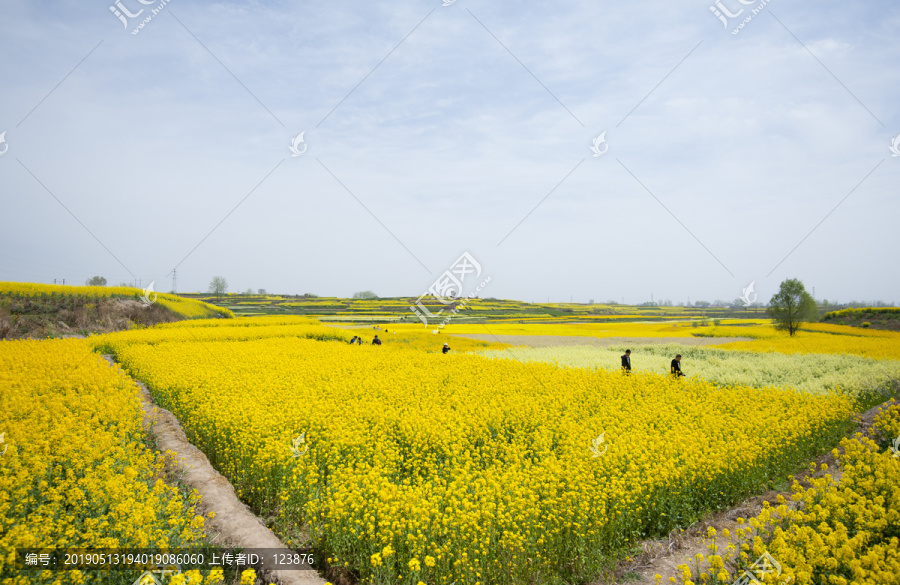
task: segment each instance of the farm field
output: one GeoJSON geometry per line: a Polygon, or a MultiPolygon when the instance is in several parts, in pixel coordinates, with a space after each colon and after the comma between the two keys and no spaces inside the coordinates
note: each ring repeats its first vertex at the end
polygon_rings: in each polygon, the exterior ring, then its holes
{"type": "MultiPolygon", "coordinates": [[[[703,339],[707,344],[729,349],[757,352],[776,352],[790,354],[848,354],[880,359],[900,359],[900,332],[867,329],[831,324],[806,324],[793,338],[784,332],[778,331],[766,320],[724,320],[718,325],[694,326],[696,323],[621,323],[585,324],[565,323],[553,325],[547,324],[449,324],[441,331],[448,334],[466,335],[478,339],[489,339],[506,336],[598,337],[605,340],[621,338],[623,343],[636,339],[657,339],[661,341],[677,343],[679,338],[687,340],[703,339]]],[[[410,325],[397,325],[399,329],[410,325]]]]}
{"type": "Polygon", "coordinates": [[[108,335],[95,340],[101,350],[112,352],[130,375],[147,382],[159,404],[177,415],[188,436],[233,483],[241,497],[263,516],[278,512],[278,535],[297,546],[309,540],[326,553],[333,572],[375,583],[458,583],[583,582],[592,580],[639,540],[694,522],[708,511],[724,508],[776,482],[837,443],[850,427],[858,398],[824,390],[814,393],[744,384],[719,385],[699,379],[677,380],[652,371],[625,377],[619,372],[461,354],[467,342],[480,351],[522,352],[403,326],[375,330],[324,327],[311,320],[257,319],[180,324],[108,335]],[[455,348],[449,356],[436,352],[441,342],[449,340],[455,348]],[[363,347],[340,343],[363,333],[363,347]],[[385,339],[382,347],[369,344],[374,333],[385,339]]]}
{"type": "MultiPolygon", "coordinates": [[[[144,381],[157,404],[175,414],[188,438],[233,485],[237,493],[292,548],[312,546],[323,560],[319,568],[334,582],[429,584],[591,583],[602,578],[646,539],[658,538],[782,483],[813,459],[841,444],[845,465],[868,456],[846,441],[855,415],[895,392],[900,375],[896,333],[825,324],[807,325],[796,338],[808,351],[772,351],[786,342],[767,322],[730,320],[696,327],[690,322],[448,324],[438,335],[418,324],[396,323],[362,327],[328,325],[303,316],[261,316],[230,319],[197,319],[69,340],[2,342],[3,373],[15,392],[2,394],[11,417],[24,413],[23,395],[31,391],[44,412],[64,410],[77,419],[4,419],[12,458],[0,457],[3,476],[14,491],[40,484],[47,456],[113,462],[85,481],[67,473],[47,480],[67,502],[82,502],[70,527],[45,521],[61,503],[51,498],[48,516],[6,507],[7,520],[26,530],[10,542],[92,546],[138,538],[132,531],[120,537],[104,514],[100,488],[111,503],[139,500],[161,530],[152,545],[203,542],[203,518],[170,486],[158,481],[163,465],[143,443],[138,401],[128,376],[144,381]],[[486,327],[499,335],[546,340],[603,338],[610,346],[523,347],[460,336],[486,327]],[[64,426],[94,425],[111,437],[50,456],[52,446],[68,437],[64,426]],[[645,339],[631,347],[635,373],[625,377],[619,369],[622,341],[645,339]],[[688,379],[668,377],[668,361],[680,352],[688,379]],[[127,376],[100,362],[98,353],[112,354],[127,376]],[[131,445],[125,455],[110,450],[117,440],[131,445]],[[453,347],[447,356],[439,350],[445,341],[453,347]],[[362,336],[363,345],[348,344],[353,336],[362,336]],[[736,329],[746,341],[731,343],[736,329]],[[98,395],[118,397],[100,405],[98,395]],[[78,396],[78,410],[65,406],[78,396]],[[688,345],[695,340],[718,346],[688,345]]],[[[796,582],[819,583],[800,571],[801,563],[826,563],[792,553],[816,526],[782,510],[784,531],[794,522],[796,542],[778,540],[774,529],[751,542],[748,556],[771,550],[797,561],[796,582]]],[[[887,500],[897,484],[889,473],[881,484],[848,484],[866,499],[887,498],[886,519],[898,508],[887,500]]],[[[712,560],[716,574],[733,579],[746,559],[733,554],[728,566],[712,560]]],[[[871,536],[885,541],[886,557],[868,563],[877,572],[891,566],[890,531],[871,536]]],[[[832,486],[815,484],[805,499],[830,502],[832,486]]],[[[863,557],[868,549],[855,541],[840,563],[863,557]]],[[[896,411],[880,422],[885,435],[896,430],[896,411]]],[[[754,527],[777,521],[770,514],[752,522],[754,527]]],[[[682,570],[678,583],[702,578],[682,570]]]]}
{"type": "Polygon", "coordinates": [[[33,570],[20,575],[15,569],[16,548],[125,548],[199,546],[205,543],[204,518],[195,512],[196,498],[162,481],[163,459],[145,444],[139,399],[133,382],[93,352],[87,340],[0,341],[0,425],[3,441],[0,470],[0,583],[11,584],[90,582],[129,585],[135,576],[112,571],[88,573],[33,570]]]}
{"type": "MultiPolygon", "coordinates": [[[[664,343],[660,344],[630,345],[633,372],[638,373],[648,372],[662,374],[669,372],[671,359],[678,354],[682,354],[682,369],[689,375],[722,385],[775,386],[796,389],[815,394],[824,394],[832,390],[839,390],[851,396],[865,396],[880,392],[891,396],[900,377],[900,360],[864,358],[845,354],[785,354],[774,352],[756,352],[664,343]]],[[[513,350],[490,350],[479,352],[486,357],[530,362],[537,361],[582,368],[600,368],[610,371],[620,371],[620,357],[626,348],[621,343],[610,347],[568,346],[517,348],[513,350]]]]}
{"type": "MultiPolygon", "coordinates": [[[[898,442],[900,435],[900,405],[893,401],[886,407],[880,408],[870,431],[845,438],[832,453],[839,467],[831,471],[826,463],[821,465],[822,476],[804,484],[794,480],[789,497],[778,496],[772,505],[765,505],[759,514],[750,518],[738,518],[733,535],[726,529],[719,533],[713,528],[708,529],[705,550],[689,562],[678,566],[678,577],[685,582],[705,582],[715,585],[731,584],[734,574],[746,571],[753,573],[754,560],[764,555],[780,560],[781,575],[773,582],[806,585],[825,583],[891,584],[900,581],[900,541],[897,537],[897,527],[900,520],[900,473],[898,442]]],[[[809,471],[816,471],[814,462],[809,471]]]]}
{"type": "MultiPolygon", "coordinates": [[[[464,310],[459,312],[454,319],[471,323],[494,322],[528,323],[593,322],[614,322],[622,320],[658,321],[675,319],[748,318],[765,317],[764,310],[759,307],[723,307],[641,306],[612,304],[556,303],[530,303],[522,301],[490,298],[473,298],[466,301],[464,310]]],[[[313,316],[325,321],[343,322],[410,323],[422,324],[410,310],[410,306],[420,302],[432,312],[454,308],[458,303],[443,305],[429,295],[423,298],[405,297],[346,299],[302,295],[292,296],[230,293],[225,295],[189,294],[183,296],[226,308],[240,316],[281,315],[313,316]]]]}

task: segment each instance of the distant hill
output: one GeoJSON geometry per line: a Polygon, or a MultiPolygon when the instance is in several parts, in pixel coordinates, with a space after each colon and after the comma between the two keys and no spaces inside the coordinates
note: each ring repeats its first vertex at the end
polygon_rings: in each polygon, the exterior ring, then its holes
{"type": "Polygon", "coordinates": [[[65,286],[28,283],[0,282],[0,339],[36,338],[78,336],[126,329],[193,318],[234,317],[231,311],[192,299],[186,299],[170,294],[160,294],[130,287],[78,286],[65,286]]]}
{"type": "Polygon", "coordinates": [[[488,298],[461,299],[444,305],[430,295],[422,297],[397,297],[366,299],[319,297],[311,295],[230,294],[215,296],[204,293],[187,293],[183,296],[228,308],[238,316],[283,315],[299,315],[319,317],[324,321],[351,322],[368,321],[373,322],[419,322],[418,318],[411,309],[418,301],[430,312],[459,309],[453,318],[455,322],[467,322],[474,323],[504,321],[530,323],[571,321],[596,322],[648,321],[680,319],[727,318],[765,318],[765,309],[761,307],[694,307],[650,305],[634,306],[606,303],[602,304],[582,303],[531,303],[515,300],[488,298]]]}

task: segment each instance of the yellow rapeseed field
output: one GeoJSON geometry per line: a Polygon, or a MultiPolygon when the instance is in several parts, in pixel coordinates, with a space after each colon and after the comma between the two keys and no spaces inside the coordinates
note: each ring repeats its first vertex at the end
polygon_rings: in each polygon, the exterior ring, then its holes
{"type": "MultiPolygon", "coordinates": [[[[282,535],[306,525],[313,541],[327,553],[331,565],[350,569],[367,582],[417,584],[557,583],[595,577],[612,555],[645,536],[661,534],[697,519],[704,511],[733,503],[837,442],[848,426],[852,401],[841,395],[816,396],[773,388],[719,387],[707,382],[678,380],[662,375],[613,373],[507,360],[490,361],[477,355],[428,353],[397,343],[358,346],[295,335],[236,340],[227,336],[239,327],[222,327],[223,337],[157,339],[155,330],[108,336],[102,341],[132,375],[147,382],[160,406],[174,411],[189,437],[234,484],[240,496],[261,512],[279,514],[282,535]]],[[[193,335],[221,329],[216,326],[191,328],[193,335]]]]}
{"type": "Polygon", "coordinates": [[[105,353],[115,353],[115,348],[126,344],[139,343],[154,344],[177,341],[216,341],[261,339],[265,338],[286,337],[349,342],[354,336],[362,336],[364,345],[370,345],[377,334],[385,347],[414,349],[420,351],[439,352],[444,342],[450,342],[453,350],[457,352],[490,348],[502,348],[508,346],[501,344],[433,334],[420,328],[398,328],[393,325],[371,327],[340,328],[321,325],[316,319],[299,316],[261,316],[232,319],[208,319],[161,324],[152,328],[119,332],[92,337],[95,347],[105,353]]]}
{"type": "MultiPolygon", "coordinates": [[[[769,575],[765,582],[787,585],[895,585],[900,582],[900,451],[900,406],[894,403],[880,413],[874,423],[874,438],[860,434],[841,440],[840,447],[833,452],[843,472],[838,483],[830,473],[812,481],[812,485],[806,488],[794,481],[792,498],[798,506],[788,506],[786,500],[779,495],[779,506],[766,506],[760,514],[746,523],[737,531],[738,543],[719,551],[715,541],[715,531],[710,532],[710,549],[703,568],[698,563],[695,572],[687,565],[680,566],[682,583],[706,582],[710,585],[729,585],[763,555],[767,554],[778,563],[781,573],[769,575]]],[[[823,464],[820,470],[827,471],[828,467],[823,464]]]]}
{"type": "Polygon", "coordinates": [[[16,548],[127,548],[195,546],[203,538],[203,518],[194,514],[195,500],[183,499],[176,488],[161,481],[162,463],[144,444],[139,397],[133,381],[92,352],[87,341],[78,340],[0,341],[0,510],[0,581],[3,585],[41,583],[117,582],[118,572],[93,573],[40,571],[21,576],[14,568],[16,548]]]}
{"type": "Polygon", "coordinates": [[[506,323],[472,324],[456,324],[451,322],[442,330],[442,334],[517,335],[584,336],[601,337],[691,337],[693,333],[697,333],[701,328],[684,327],[682,323],[675,322],[577,323],[565,323],[551,324],[529,323],[520,324],[506,323]]]}
{"type": "MultiPolygon", "coordinates": [[[[695,327],[690,323],[672,321],[660,322],[528,324],[495,323],[481,324],[449,324],[442,330],[443,334],[573,336],[608,338],[627,337],[639,338],[690,337],[745,337],[751,340],[715,344],[719,348],[749,351],[812,354],[842,354],[857,355],[879,359],[900,359],[900,332],[867,329],[831,324],[806,324],[794,337],[775,329],[769,320],[722,320],[721,324],[695,327]]],[[[412,328],[416,326],[407,324],[400,327],[412,328]]]]}
{"type": "MultiPolygon", "coordinates": [[[[725,349],[729,349],[796,354],[843,354],[856,355],[878,359],[900,359],[900,332],[883,331],[827,324],[810,324],[805,326],[792,337],[785,332],[779,332],[771,328],[769,333],[751,341],[734,342],[718,345],[725,349]]],[[[743,327],[724,327],[718,327],[718,333],[727,336],[739,336],[743,327]]]]}
{"type": "MultiPolygon", "coordinates": [[[[683,355],[682,368],[686,375],[701,378],[720,385],[740,385],[789,387],[812,393],[826,393],[833,389],[861,399],[860,408],[864,410],[875,399],[891,393],[900,382],[900,360],[874,359],[844,354],[792,354],[730,350],[714,347],[656,343],[636,345],[630,344],[633,372],[669,372],[671,359],[678,354],[683,355]]],[[[622,343],[605,347],[580,345],[531,348],[519,347],[512,351],[498,350],[485,350],[479,353],[490,358],[555,363],[562,366],[601,368],[611,371],[621,371],[620,357],[627,347],[622,343]]]]}

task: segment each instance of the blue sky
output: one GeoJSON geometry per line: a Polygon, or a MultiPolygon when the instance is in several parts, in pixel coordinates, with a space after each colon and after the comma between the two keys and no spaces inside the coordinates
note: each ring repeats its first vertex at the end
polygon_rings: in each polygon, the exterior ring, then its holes
{"type": "Polygon", "coordinates": [[[711,2],[507,2],[419,0],[385,3],[221,2],[122,0],[127,28],[110,9],[111,2],[1,1],[0,6],[0,79],[2,83],[0,181],[4,226],[0,233],[0,280],[80,283],[97,273],[113,284],[139,279],[165,292],[177,267],[179,291],[205,290],[214,275],[226,276],[231,289],[343,296],[368,288],[383,296],[419,295],[466,250],[492,279],[481,295],[535,301],[671,301],[733,299],[751,282],[766,301],[784,278],[801,278],[819,299],[899,301],[897,272],[900,160],[888,149],[900,130],[899,5],[888,0],[861,3],[722,0],[728,28],[710,11],[711,2]],[[295,158],[288,147],[301,131],[307,151],[295,158]],[[605,131],[605,154],[596,157],[589,147],[605,131]],[[135,34],[131,32],[156,8],[160,11],[135,34]],[[736,35],[730,33],[748,15],[754,16],[736,35]]]}

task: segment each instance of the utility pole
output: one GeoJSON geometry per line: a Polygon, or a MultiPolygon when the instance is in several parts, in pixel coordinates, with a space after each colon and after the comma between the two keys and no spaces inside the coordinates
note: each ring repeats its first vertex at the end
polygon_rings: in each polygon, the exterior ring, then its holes
{"type": "Polygon", "coordinates": [[[173,283],[172,288],[173,286],[173,293],[177,293],[177,268],[173,270],[173,283]]]}

